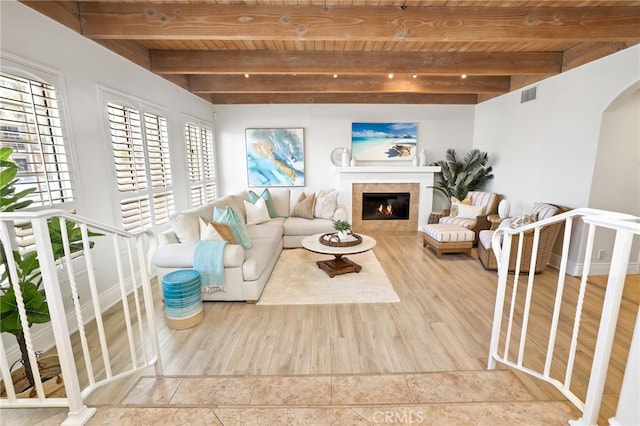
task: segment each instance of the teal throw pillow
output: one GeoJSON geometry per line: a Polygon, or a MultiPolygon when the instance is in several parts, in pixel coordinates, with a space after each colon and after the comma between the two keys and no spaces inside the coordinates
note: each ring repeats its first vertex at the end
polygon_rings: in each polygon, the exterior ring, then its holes
{"type": "Polygon", "coordinates": [[[276,209],[272,198],[268,188],[263,191],[259,197],[252,189],[248,193],[249,201],[254,205],[259,198],[264,199],[269,213],[270,218],[274,218],[278,216],[277,215],[276,209]]]}
{"type": "Polygon", "coordinates": [[[220,223],[226,224],[230,229],[236,242],[243,246],[246,249],[250,249],[252,245],[244,221],[238,213],[231,207],[226,207],[223,211],[217,207],[214,207],[214,211],[213,220],[220,223]]]}

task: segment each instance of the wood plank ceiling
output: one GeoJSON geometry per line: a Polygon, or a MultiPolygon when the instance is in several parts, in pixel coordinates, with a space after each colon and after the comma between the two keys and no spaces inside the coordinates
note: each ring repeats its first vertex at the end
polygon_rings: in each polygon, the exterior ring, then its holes
{"type": "Polygon", "coordinates": [[[136,63],[215,104],[316,103],[445,104],[474,104],[514,90],[636,44],[640,41],[640,1],[552,1],[445,0],[435,1],[409,0],[197,0],[138,1],[118,0],[45,1],[23,0],[25,4],[136,63]]]}

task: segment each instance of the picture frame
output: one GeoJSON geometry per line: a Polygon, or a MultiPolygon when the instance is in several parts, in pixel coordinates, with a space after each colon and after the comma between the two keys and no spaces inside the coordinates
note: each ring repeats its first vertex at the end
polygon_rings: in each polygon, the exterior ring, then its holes
{"type": "Polygon", "coordinates": [[[248,183],[248,187],[285,187],[289,186],[298,187],[305,185],[304,151],[304,128],[246,128],[245,133],[248,183]]]}
{"type": "Polygon", "coordinates": [[[411,122],[386,122],[374,123],[352,122],[351,155],[356,158],[358,162],[363,161],[385,161],[412,160],[416,154],[418,124],[411,122]]]}

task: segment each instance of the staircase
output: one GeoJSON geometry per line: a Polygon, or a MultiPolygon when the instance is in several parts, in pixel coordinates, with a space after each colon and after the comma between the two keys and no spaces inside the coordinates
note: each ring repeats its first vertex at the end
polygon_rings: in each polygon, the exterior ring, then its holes
{"type": "MultiPolygon", "coordinates": [[[[626,277],[634,269],[630,267],[633,242],[640,233],[639,218],[624,214],[585,208],[570,211],[514,229],[502,226],[493,235],[492,246],[499,264],[498,283],[488,366],[491,370],[499,363],[551,384],[568,398],[582,413],[580,419],[569,422],[573,426],[596,426],[601,408],[626,277]],[[556,223],[564,223],[564,236],[558,268],[559,272],[555,290],[555,303],[538,309],[533,302],[540,291],[534,272],[520,273],[524,253],[522,241],[525,232],[533,233],[533,247],[527,264],[535,264],[542,228],[556,223]],[[590,274],[596,238],[605,235],[614,238],[614,245],[594,348],[585,358],[582,343],[594,338],[580,333],[588,278],[590,274]],[[577,250],[582,251],[580,239],[584,242],[581,282],[578,295],[567,300],[566,274],[570,252],[577,250]],[[590,367],[586,396],[581,395],[576,389],[574,377],[585,373],[578,372],[576,366],[585,361],[590,367]],[[548,333],[543,335],[529,332],[529,323],[545,317],[548,322],[548,333]],[[519,235],[514,274],[508,272],[513,235],[519,235]],[[570,343],[567,351],[556,343],[563,338],[570,343]],[[571,238],[574,228],[581,237],[571,238]],[[570,324],[574,324],[570,331],[565,328],[570,324]]],[[[640,373],[640,324],[636,321],[615,416],[607,420],[612,425],[640,425],[640,412],[638,408],[638,377],[640,373]]]]}
{"type": "Polygon", "coordinates": [[[11,374],[11,364],[23,356],[16,344],[6,344],[4,337],[0,341],[0,377],[7,396],[0,398],[1,419],[3,424],[13,415],[11,408],[19,409],[13,413],[23,414],[17,424],[40,424],[25,419],[32,412],[47,411],[49,407],[65,407],[64,415],[53,424],[83,425],[96,411],[85,404],[85,397],[102,387],[155,366],[156,374],[161,374],[161,367],[147,257],[147,253],[155,249],[155,236],[149,232],[130,233],[60,210],[44,210],[39,212],[0,213],[0,228],[1,246],[7,263],[1,267],[12,278],[2,285],[12,286],[15,303],[8,299],[7,306],[16,306],[22,332],[24,336],[25,358],[33,374],[33,392],[17,389],[11,374]],[[33,321],[33,291],[30,300],[23,296],[22,282],[31,280],[24,260],[17,262],[24,255],[18,255],[16,232],[20,228],[32,229],[37,263],[41,276],[41,282],[30,284],[46,295],[45,308],[35,306],[49,313],[47,320],[33,321]],[[41,377],[35,348],[43,345],[42,335],[53,336],[54,351],[57,356],[61,373],[58,377],[64,384],[63,396],[47,394],[41,377]],[[100,292],[93,259],[94,253],[111,262],[117,284],[110,298],[100,292]],[[104,315],[110,307],[121,313],[124,343],[116,347],[110,330],[113,326],[104,315]],[[54,257],[52,228],[54,219],[58,220],[57,244],[64,248],[64,256],[58,259],[54,257]],[[79,337],[79,350],[73,351],[71,337],[75,331],[79,337]],[[41,322],[44,328],[31,327],[31,322],[41,322]],[[74,240],[69,234],[79,232],[81,237],[74,240]],[[35,408],[25,413],[19,408],[35,408]]]}
{"type": "MultiPolygon", "coordinates": [[[[25,214],[19,217],[6,214],[0,219],[0,235],[9,242],[10,226],[14,220],[29,220],[33,228],[51,312],[51,320],[65,380],[66,398],[47,398],[39,385],[36,397],[20,401],[10,387],[8,399],[0,399],[2,424],[234,424],[412,424],[535,425],[564,424],[579,417],[575,425],[596,425],[601,403],[612,344],[633,237],[640,234],[637,219],[588,209],[581,209],[528,226],[536,234],[551,221],[565,221],[565,234],[554,305],[536,309],[536,293],[545,289],[533,275],[508,274],[506,268],[500,268],[488,370],[420,373],[246,376],[163,376],[146,257],[151,235],[126,233],[60,211],[25,214]],[[579,332],[596,226],[615,230],[617,235],[594,352],[587,361],[591,368],[586,396],[573,387],[573,362],[582,355],[580,341],[594,337],[579,332]],[[83,255],[66,263],[62,269],[51,256],[47,221],[53,216],[80,224],[83,235],[83,255]],[[110,249],[116,266],[120,293],[116,303],[104,304],[96,287],[88,227],[106,235],[96,244],[99,250],[110,249]],[[565,281],[572,225],[585,225],[587,235],[583,278],[571,305],[563,302],[568,294],[565,281]],[[73,313],[68,318],[63,310],[52,309],[64,305],[59,283],[68,283],[71,288],[73,313]],[[87,276],[89,293],[79,301],[76,274],[81,264],[87,276]],[[119,396],[101,404],[92,401],[94,395],[110,386],[117,387],[119,396]],[[548,316],[548,336],[528,335],[535,320],[548,316]],[[77,328],[82,348],[74,354],[69,331],[77,328]],[[554,343],[564,338],[569,351],[561,352],[554,343]],[[109,339],[109,333],[125,323],[124,331],[109,339]],[[114,319],[111,308],[121,311],[124,321],[114,319]],[[95,325],[85,327],[86,321],[93,312],[95,325]],[[88,336],[93,336],[97,344],[89,344],[88,336]],[[572,320],[565,318],[568,305],[572,320]],[[75,360],[83,367],[78,371],[75,360]]],[[[637,322],[616,413],[610,424],[637,424],[637,382],[640,336],[637,322]]],[[[525,227],[505,232],[503,255],[496,253],[501,265],[509,265],[511,235],[529,230],[525,227]]],[[[0,372],[7,383],[9,350],[0,341],[0,372]]],[[[35,366],[35,354],[29,328],[23,323],[31,363],[35,366]]],[[[25,317],[25,304],[18,300],[21,317],[25,317]]],[[[9,273],[16,275],[15,266],[9,262],[9,273]]],[[[70,246],[65,235],[64,246],[70,246]]]]}

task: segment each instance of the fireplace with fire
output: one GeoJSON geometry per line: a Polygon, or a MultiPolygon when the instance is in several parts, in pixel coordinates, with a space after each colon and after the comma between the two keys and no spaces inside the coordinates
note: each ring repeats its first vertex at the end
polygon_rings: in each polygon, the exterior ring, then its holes
{"type": "Polygon", "coordinates": [[[357,233],[403,232],[414,231],[418,228],[418,218],[420,194],[420,183],[392,182],[352,183],[352,229],[357,233]]]}
{"type": "Polygon", "coordinates": [[[410,193],[408,192],[380,193],[362,192],[362,220],[405,220],[409,219],[410,193]]]}

